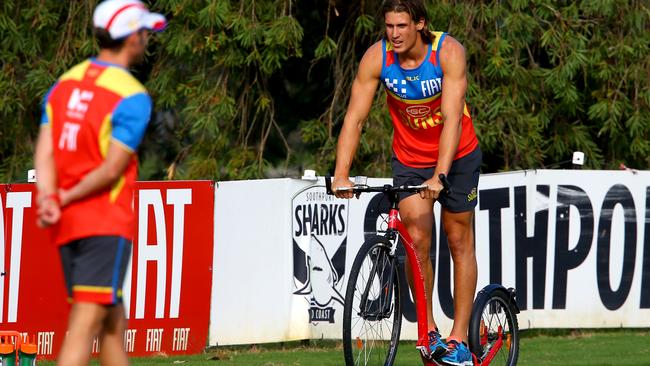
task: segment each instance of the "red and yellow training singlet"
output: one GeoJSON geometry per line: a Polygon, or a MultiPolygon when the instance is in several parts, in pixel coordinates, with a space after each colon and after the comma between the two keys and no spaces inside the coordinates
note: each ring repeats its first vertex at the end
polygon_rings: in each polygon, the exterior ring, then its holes
{"type": "MultiPolygon", "coordinates": [[[[125,68],[91,59],[81,63],[71,69],[58,80],[46,95],[43,103],[44,109],[41,125],[50,125],[58,188],[70,189],[105,160],[111,140],[133,154],[141,142],[150,117],[152,102],[144,87],[125,68]]],[[[132,238],[134,231],[133,190],[137,174],[136,154],[134,154],[126,170],[113,186],[65,206],[62,210],[61,219],[51,228],[55,244],[63,245],[75,240],[93,236],[117,236],[132,238]]]]}
{"type": "MultiPolygon", "coordinates": [[[[439,144],[442,127],[441,99],[443,82],[443,74],[438,55],[446,34],[442,32],[434,32],[435,38],[428,46],[427,58],[415,69],[404,69],[400,66],[397,54],[393,52],[392,44],[382,39],[383,62],[380,80],[387,91],[387,101],[394,128],[393,145],[393,150],[396,157],[402,164],[417,168],[431,167],[436,165],[438,160],[439,144]]],[[[479,145],[467,105],[465,105],[461,122],[462,130],[458,147],[454,160],[458,159],[470,153],[479,145]]]]}

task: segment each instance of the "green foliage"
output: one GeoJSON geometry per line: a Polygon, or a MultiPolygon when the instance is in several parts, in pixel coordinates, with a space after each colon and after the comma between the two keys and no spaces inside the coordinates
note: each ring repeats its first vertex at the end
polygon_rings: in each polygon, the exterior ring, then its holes
{"type": "Polygon", "coordinates": [[[362,14],[356,19],[355,24],[355,36],[362,36],[365,34],[371,33],[375,27],[375,23],[372,17],[366,14],[362,14]]]}
{"type": "MultiPolygon", "coordinates": [[[[165,13],[171,21],[166,31],[154,37],[145,63],[133,71],[153,96],[155,113],[140,154],[142,179],[181,178],[232,179],[299,174],[302,168],[316,168],[320,174],[333,170],[337,136],[345,113],[352,80],[363,52],[382,35],[381,1],[217,0],[212,1],[162,0],[152,2],[154,10],[165,13]]],[[[650,168],[650,10],[646,2],[517,0],[508,2],[427,2],[432,29],[448,31],[466,47],[469,84],[467,98],[484,155],[484,172],[539,167],[567,159],[574,150],[584,151],[591,168],[613,168],[621,162],[638,169],[650,168]]],[[[3,0],[0,9],[0,181],[24,180],[25,171],[32,166],[33,147],[40,117],[40,100],[60,74],[97,51],[91,32],[91,16],[97,1],[3,0]]],[[[378,93],[366,123],[352,173],[368,175],[388,175],[391,152],[392,126],[386,109],[384,92],[378,93]]]]}
{"type": "Polygon", "coordinates": [[[24,1],[4,0],[0,6],[0,91],[0,170],[0,182],[26,181],[26,171],[32,167],[33,146],[40,118],[40,101],[49,88],[59,75],[78,60],[92,48],[89,44],[91,30],[89,24],[88,12],[92,12],[93,2],[73,2],[69,4],[57,1],[50,1],[43,3],[34,1],[30,6],[25,6],[24,1]]]}
{"type": "MultiPolygon", "coordinates": [[[[648,101],[650,76],[650,33],[648,29],[650,10],[645,2],[622,3],[610,1],[556,2],[519,0],[508,2],[437,2],[428,6],[432,29],[447,31],[465,46],[468,59],[469,84],[467,98],[484,155],[484,172],[525,168],[537,168],[569,159],[573,150],[585,151],[588,166],[592,168],[617,168],[620,162],[642,169],[650,168],[650,105],[648,101]]],[[[365,8],[347,9],[348,18],[356,19],[354,34],[344,26],[338,30],[337,48],[341,50],[333,61],[336,87],[344,92],[333,93],[333,103],[320,120],[335,131],[342,121],[351,80],[349,59],[360,60],[359,44],[370,45],[375,39],[372,32],[360,33],[372,19],[365,14],[379,7],[380,1],[365,1],[365,8]]],[[[389,159],[384,148],[390,145],[391,126],[386,117],[384,101],[381,97],[376,99],[369,117],[353,170],[366,175],[385,175],[389,159]],[[368,144],[378,138],[380,143],[368,144]]],[[[332,169],[335,145],[330,142],[336,135],[325,137],[321,132],[320,153],[315,160],[319,170],[332,169]]],[[[311,121],[309,126],[303,126],[305,141],[316,146],[311,121]]],[[[376,21],[376,31],[381,34],[381,18],[376,21]]],[[[330,35],[334,38],[336,33],[330,28],[330,35]]]]}
{"type": "MultiPolygon", "coordinates": [[[[479,6],[455,3],[445,4],[455,9],[449,31],[465,45],[469,58],[470,86],[468,94],[482,147],[487,155],[499,155],[503,160],[491,163],[492,169],[506,169],[536,167],[567,159],[574,149],[586,152],[588,166],[595,168],[613,168],[621,162],[644,169],[650,166],[648,137],[650,118],[649,105],[638,92],[649,80],[650,63],[648,21],[648,6],[642,2],[617,3],[610,1],[553,2],[538,0],[483,4],[479,6]]],[[[443,9],[431,9],[436,13],[443,9]]]]}
{"type": "Polygon", "coordinates": [[[319,44],[315,51],[316,58],[321,58],[333,56],[336,52],[337,46],[336,42],[326,35],[325,37],[319,44]]]}
{"type": "MultiPolygon", "coordinates": [[[[290,3],[286,1],[214,1],[206,4],[188,1],[160,1],[155,3],[157,10],[173,15],[168,30],[160,35],[151,74],[146,85],[154,98],[165,109],[173,111],[176,116],[173,139],[180,141],[174,162],[178,163],[173,171],[167,170],[169,178],[197,178],[230,179],[262,176],[269,163],[264,154],[269,138],[284,140],[284,134],[275,116],[275,104],[269,88],[269,80],[289,59],[302,56],[303,29],[290,12],[290,3]]],[[[288,156],[290,151],[287,144],[283,155],[288,156]]]]}

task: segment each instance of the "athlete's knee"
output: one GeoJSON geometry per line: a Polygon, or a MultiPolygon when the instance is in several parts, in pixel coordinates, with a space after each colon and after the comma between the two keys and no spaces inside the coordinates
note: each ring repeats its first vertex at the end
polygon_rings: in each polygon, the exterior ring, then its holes
{"type": "Polygon", "coordinates": [[[108,318],[103,322],[102,331],[105,334],[119,334],[124,331],[125,327],[125,322],[121,321],[123,320],[115,319],[108,318]]]}
{"type": "Polygon", "coordinates": [[[414,229],[410,234],[414,244],[415,250],[417,256],[419,261],[424,261],[422,260],[428,259],[429,254],[431,245],[431,232],[427,232],[426,230],[414,229]]]}
{"type": "Polygon", "coordinates": [[[107,315],[107,312],[102,305],[89,303],[75,303],[72,308],[70,319],[70,330],[78,332],[86,332],[95,335],[101,331],[105,319],[107,315]]]}
{"type": "Polygon", "coordinates": [[[416,251],[416,256],[418,260],[418,262],[422,265],[424,265],[430,262],[430,250],[428,249],[424,250],[420,250],[416,251]]]}
{"type": "Polygon", "coordinates": [[[474,244],[471,239],[472,237],[463,231],[455,231],[448,234],[447,238],[450,252],[453,258],[462,258],[474,255],[474,244]]]}

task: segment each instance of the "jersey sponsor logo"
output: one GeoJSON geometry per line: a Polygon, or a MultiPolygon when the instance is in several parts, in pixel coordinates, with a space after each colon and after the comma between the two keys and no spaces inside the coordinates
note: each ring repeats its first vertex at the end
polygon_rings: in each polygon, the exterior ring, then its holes
{"type": "Polygon", "coordinates": [[[436,79],[422,80],[421,83],[421,88],[423,96],[426,97],[433,96],[439,94],[442,90],[442,79],[440,78],[434,78],[436,79]]]}
{"type": "Polygon", "coordinates": [[[59,140],[58,145],[59,150],[76,151],[77,149],[77,139],[78,135],[81,125],[76,123],[70,122],[64,122],[59,140]]]}
{"type": "Polygon", "coordinates": [[[83,119],[88,109],[88,105],[92,100],[94,96],[94,92],[86,90],[82,90],[79,88],[75,88],[72,92],[69,99],[68,99],[66,115],[70,118],[79,119],[83,119]]]}
{"type": "Polygon", "coordinates": [[[406,110],[407,114],[415,118],[423,118],[429,115],[431,110],[430,107],[422,105],[416,105],[414,106],[410,106],[406,108],[406,110]]]}
{"type": "Polygon", "coordinates": [[[405,110],[400,109],[398,110],[401,121],[407,126],[414,130],[426,129],[435,127],[442,123],[442,115],[440,111],[436,111],[436,112],[432,114],[430,110],[429,113],[425,114],[420,117],[415,117],[409,113],[408,108],[405,110]]]}
{"type": "Polygon", "coordinates": [[[402,79],[393,79],[385,78],[384,82],[387,89],[393,92],[403,98],[407,97],[406,96],[407,91],[406,86],[406,80],[402,79]]]}
{"type": "Polygon", "coordinates": [[[326,194],[321,187],[311,187],[299,193],[292,202],[294,216],[292,224],[294,261],[294,285],[296,289],[292,294],[303,296],[308,305],[309,320],[313,325],[322,322],[335,323],[335,310],[342,308],[344,300],[343,293],[347,239],[348,200],[340,200],[326,194]]]}

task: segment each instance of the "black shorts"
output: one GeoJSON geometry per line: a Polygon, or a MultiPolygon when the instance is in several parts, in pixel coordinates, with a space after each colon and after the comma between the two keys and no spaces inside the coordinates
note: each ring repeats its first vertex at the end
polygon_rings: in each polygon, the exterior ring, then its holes
{"type": "Polygon", "coordinates": [[[95,236],[73,241],[59,248],[65,280],[69,298],[75,302],[88,302],[106,305],[118,304],[122,302],[122,286],[131,253],[131,241],[118,236],[95,236]]]}
{"type": "MultiPolygon", "coordinates": [[[[460,212],[471,211],[476,207],[477,201],[477,189],[480,171],[480,167],[482,163],[482,153],[479,146],[469,154],[453,162],[447,176],[453,192],[451,195],[441,194],[438,199],[441,205],[450,211],[455,212],[460,212]]],[[[391,162],[393,174],[393,184],[396,186],[407,184],[408,185],[420,185],[425,181],[433,177],[435,167],[423,168],[415,168],[403,165],[394,155],[391,162]]],[[[400,199],[403,199],[416,193],[400,193],[400,199]]]]}

